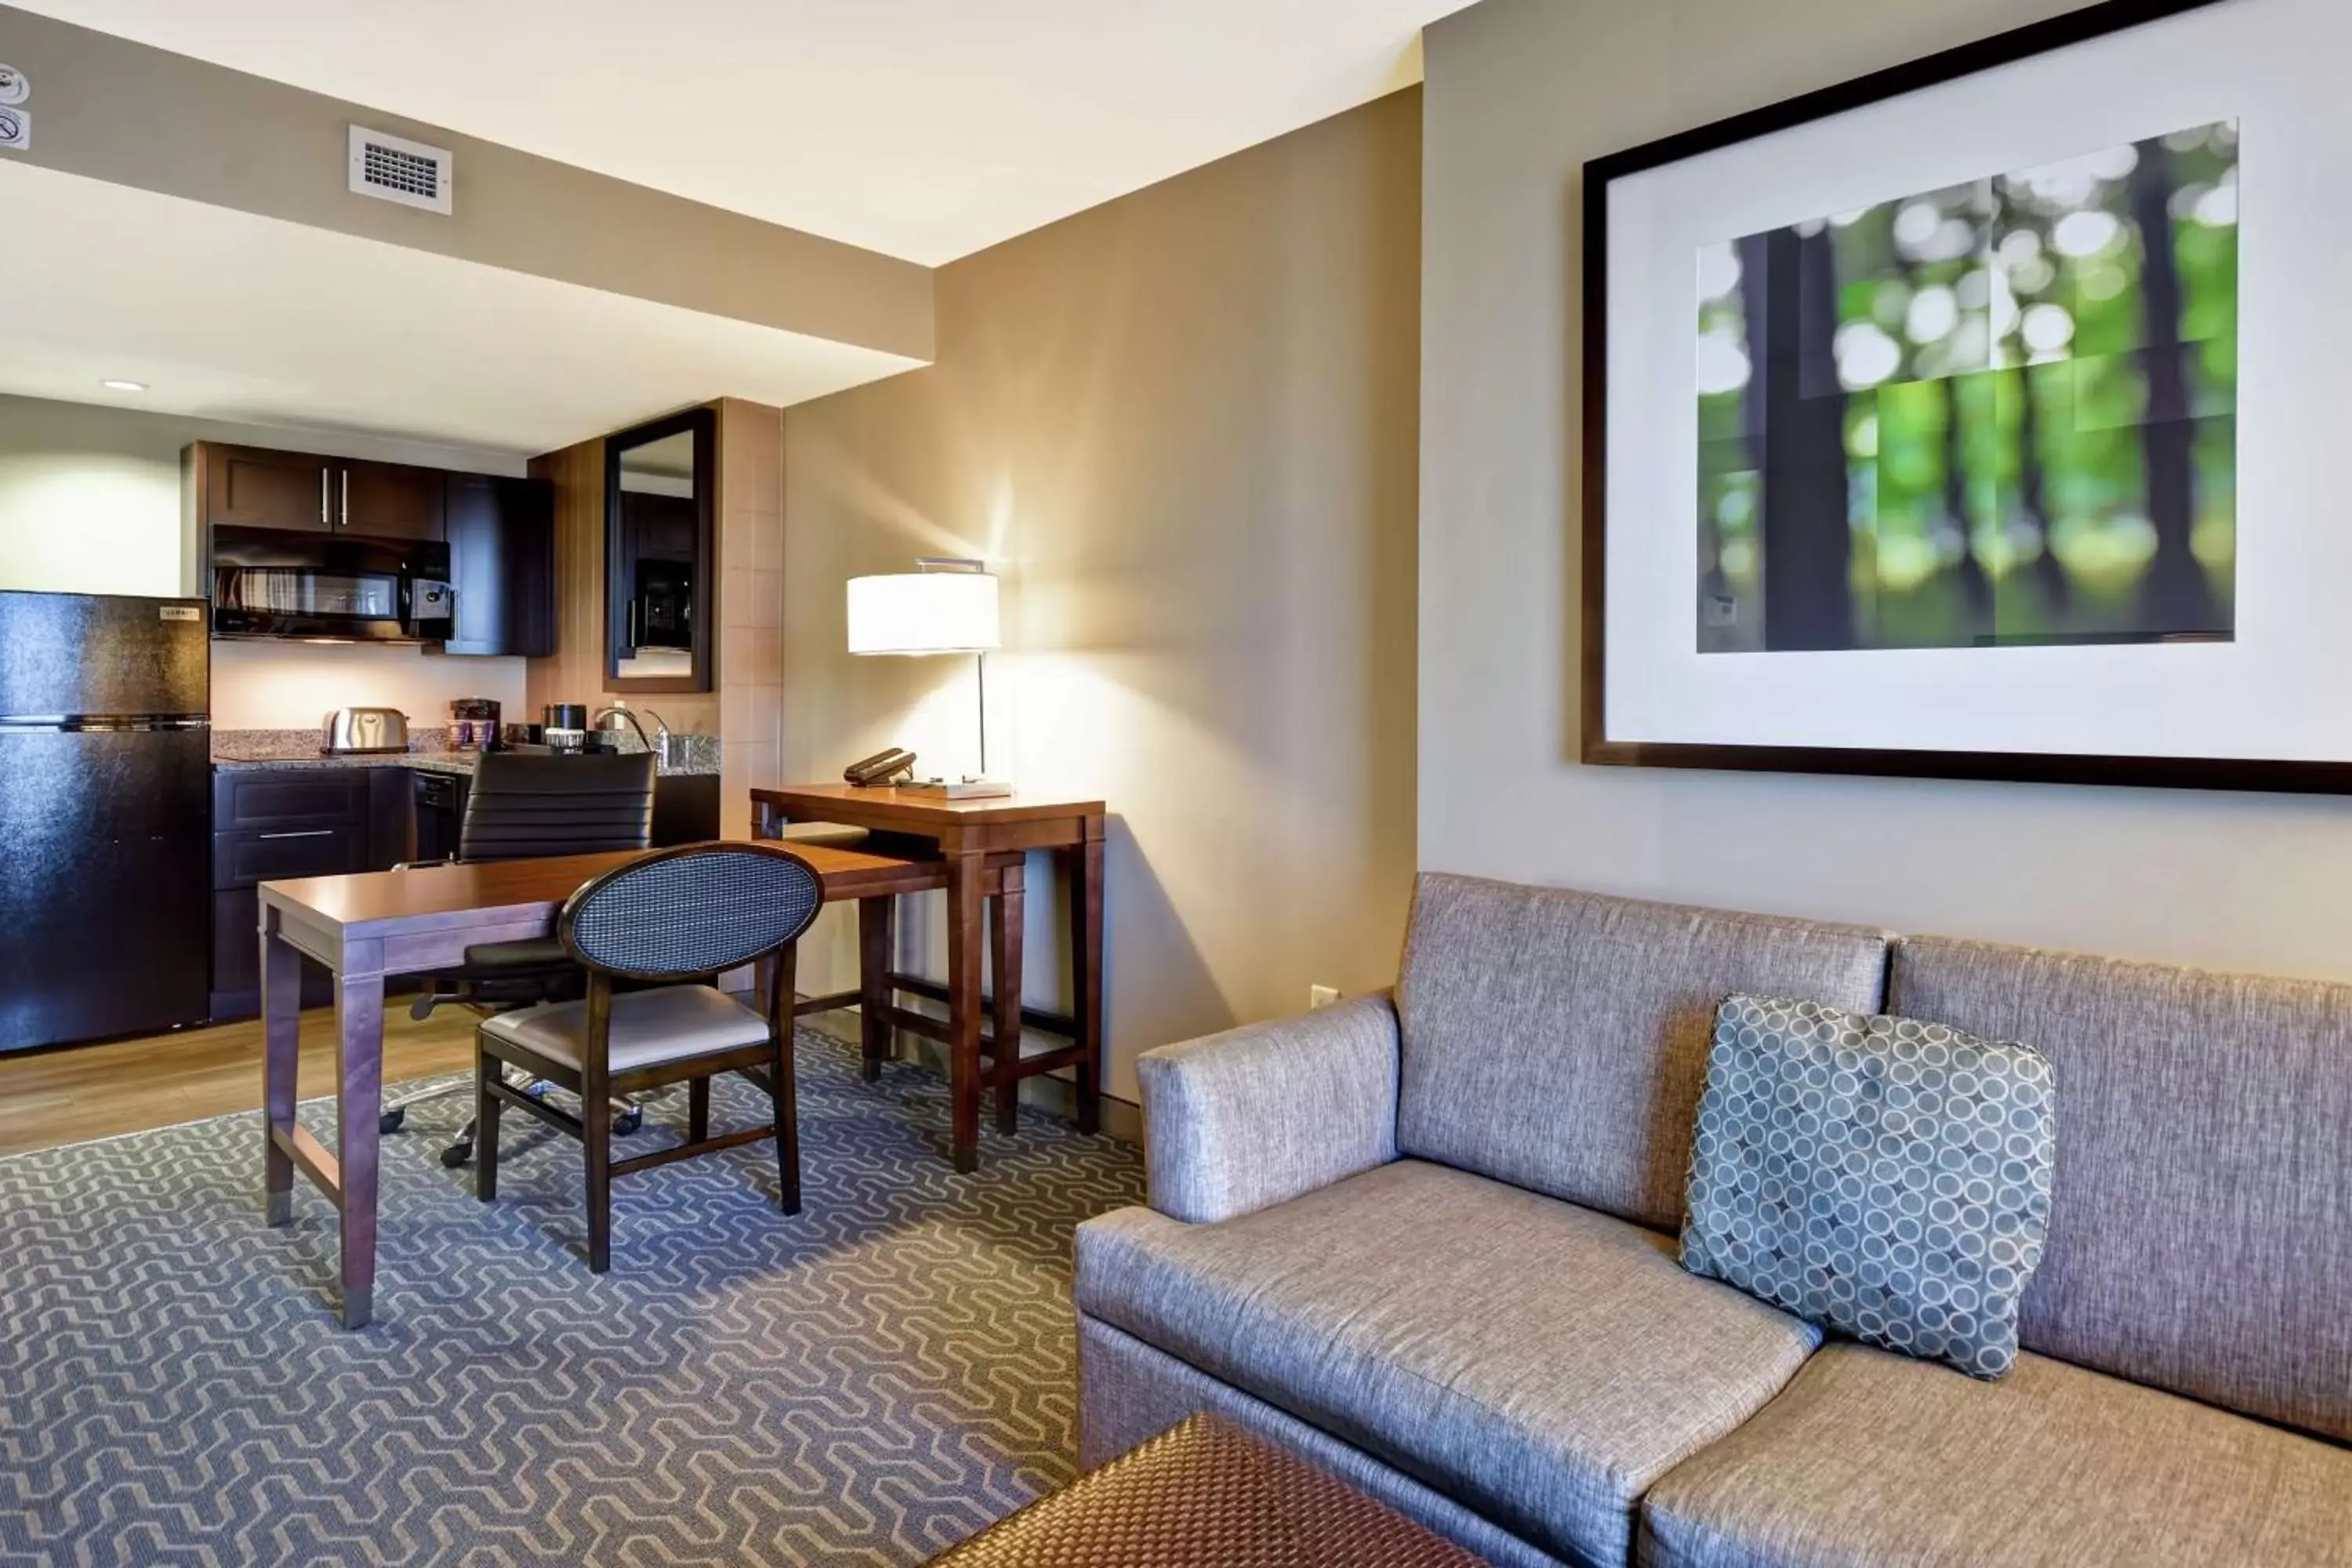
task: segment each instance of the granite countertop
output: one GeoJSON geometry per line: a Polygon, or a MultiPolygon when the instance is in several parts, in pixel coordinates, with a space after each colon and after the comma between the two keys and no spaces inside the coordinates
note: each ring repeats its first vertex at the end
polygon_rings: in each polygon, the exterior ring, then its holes
{"type": "MultiPolygon", "coordinates": [[[[398,753],[323,754],[318,731],[217,730],[212,732],[212,762],[215,768],[233,771],[378,767],[398,767],[470,777],[478,759],[477,753],[453,751],[447,746],[447,730],[411,730],[410,750],[398,753]]],[[[664,776],[719,773],[721,744],[715,735],[673,735],[673,760],[657,770],[664,776]]],[[[626,750],[638,750],[634,734],[624,740],[626,750]]]]}

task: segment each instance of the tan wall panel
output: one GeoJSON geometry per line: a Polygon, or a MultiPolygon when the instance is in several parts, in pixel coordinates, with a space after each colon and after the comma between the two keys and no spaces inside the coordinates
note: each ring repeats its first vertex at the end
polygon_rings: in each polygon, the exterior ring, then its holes
{"type": "MultiPolygon", "coordinates": [[[[783,771],[819,779],[888,742],[913,745],[929,772],[973,766],[974,669],[970,658],[852,658],[845,653],[844,581],[861,573],[910,570],[917,555],[984,556],[1003,577],[1006,651],[989,659],[990,763],[1030,794],[1102,796],[1115,814],[1108,856],[1110,1092],[1132,1098],[1134,1054],[1150,1047],[1305,1007],[1310,983],[1371,989],[1393,979],[1412,868],[1419,99],[1408,90],[950,265],[940,272],[939,364],[787,411],[783,771]]],[[[1061,994],[1061,946],[1050,900],[1032,925],[1030,995],[1043,1002],[1061,994]]],[[[836,912],[803,970],[811,990],[849,982],[853,956],[836,912]]],[[[944,949],[931,912],[908,920],[907,960],[937,972],[944,949]]]]}
{"type": "MultiPolygon", "coordinates": [[[[717,734],[722,741],[722,831],[736,837],[749,833],[749,789],[779,782],[777,741],[782,714],[782,412],[774,408],[730,397],[718,402],[716,532],[717,659],[713,692],[626,696],[632,709],[656,710],[676,731],[717,734]]],[[[556,489],[559,651],[551,658],[528,661],[531,718],[543,703],[566,700],[601,707],[624,698],[605,689],[605,443],[601,437],[534,458],[530,471],[552,481],[556,489]]]]}

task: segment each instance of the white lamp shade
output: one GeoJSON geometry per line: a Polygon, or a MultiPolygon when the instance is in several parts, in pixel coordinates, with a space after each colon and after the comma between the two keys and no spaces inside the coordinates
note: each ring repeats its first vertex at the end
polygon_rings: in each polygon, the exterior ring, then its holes
{"type": "Polygon", "coordinates": [[[847,582],[848,651],[854,655],[919,655],[985,652],[1000,647],[998,578],[989,574],[964,572],[859,576],[847,582]]]}

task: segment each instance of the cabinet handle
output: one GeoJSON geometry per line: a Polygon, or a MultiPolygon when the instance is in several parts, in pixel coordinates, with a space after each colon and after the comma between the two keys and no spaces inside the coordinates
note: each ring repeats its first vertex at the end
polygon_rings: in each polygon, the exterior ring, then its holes
{"type": "Polygon", "coordinates": [[[642,647],[641,634],[639,626],[640,602],[633,597],[629,604],[629,629],[628,637],[630,649],[633,654],[642,647]]]}
{"type": "Polygon", "coordinates": [[[316,838],[334,836],[334,828],[301,831],[266,832],[258,835],[258,838],[265,841],[316,838]]]}
{"type": "Polygon", "coordinates": [[[330,469],[322,465],[320,471],[320,513],[322,526],[331,526],[330,492],[330,469]]]}
{"type": "Polygon", "coordinates": [[[341,526],[346,529],[350,528],[349,510],[349,472],[347,468],[341,470],[341,526]]]}

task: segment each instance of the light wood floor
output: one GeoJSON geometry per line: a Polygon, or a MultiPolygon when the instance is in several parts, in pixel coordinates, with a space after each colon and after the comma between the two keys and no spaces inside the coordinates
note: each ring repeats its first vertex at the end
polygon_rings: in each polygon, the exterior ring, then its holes
{"type": "MultiPolygon", "coordinates": [[[[0,1156],[260,1108],[262,1088],[262,1040],[258,1019],[198,1030],[25,1057],[0,1057],[0,1156]]],[[[410,1019],[405,997],[393,997],[386,1004],[384,1080],[388,1085],[469,1067],[477,1016],[462,1006],[443,1006],[423,1024],[410,1019]]],[[[333,1010],[306,1011],[302,1017],[300,1092],[306,1097],[333,1093],[333,1010]]]]}

